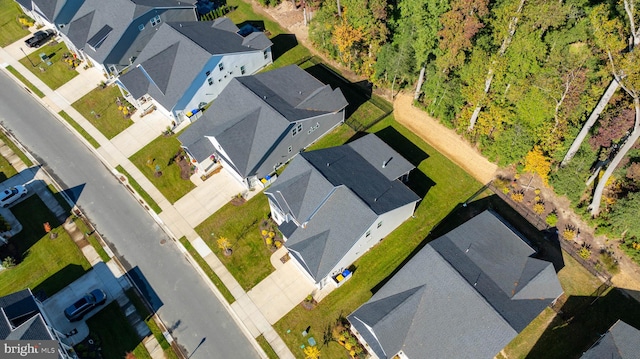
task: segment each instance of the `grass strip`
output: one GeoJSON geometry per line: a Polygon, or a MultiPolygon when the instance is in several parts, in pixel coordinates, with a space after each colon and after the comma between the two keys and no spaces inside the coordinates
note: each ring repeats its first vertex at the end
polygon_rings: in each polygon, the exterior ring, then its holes
{"type": "Polygon", "coordinates": [[[279,357],[268,342],[264,337],[264,335],[261,335],[256,338],[256,340],[261,347],[265,352],[266,353],[268,358],[271,359],[278,359],[279,357]]]}
{"type": "Polygon", "coordinates": [[[46,95],[41,91],[14,68],[11,66],[7,66],[6,69],[22,82],[27,88],[27,89],[35,94],[40,98],[42,98],[46,95]]]}
{"type": "Polygon", "coordinates": [[[64,111],[60,111],[58,114],[64,119],[83,137],[96,149],[100,147],[100,145],[97,140],[96,140],[81,126],[70,116],[64,111]]]}
{"type": "Polygon", "coordinates": [[[212,282],[220,291],[229,304],[235,302],[235,298],[221,280],[206,262],[199,254],[191,244],[185,237],[180,238],[181,243],[195,260],[212,282]]]}
{"type": "Polygon", "coordinates": [[[160,207],[151,197],[133,178],[122,166],[118,165],[116,168],[117,171],[123,174],[127,177],[128,181],[131,186],[145,201],[156,214],[159,214],[163,211],[160,207]]]}

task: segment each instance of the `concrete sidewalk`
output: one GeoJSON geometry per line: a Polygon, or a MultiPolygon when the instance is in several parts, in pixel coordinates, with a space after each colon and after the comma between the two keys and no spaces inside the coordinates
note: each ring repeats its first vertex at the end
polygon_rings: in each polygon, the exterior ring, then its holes
{"type": "MultiPolygon", "coordinates": [[[[269,292],[270,302],[260,301],[260,296],[247,294],[206,244],[195,231],[194,227],[227,203],[231,196],[242,191],[240,185],[229,179],[226,171],[222,171],[205,181],[190,193],[172,205],[128,158],[162,133],[169,123],[168,119],[163,118],[159,111],[155,111],[143,117],[134,118],[134,124],[114,138],[109,140],[87,120],[70,105],[99,85],[106,78],[98,68],[79,69],[79,75],[56,91],[52,90],[17,60],[25,56],[22,51],[30,52],[20,45],[25,42],[21,40],[0,50],[0,67],[17,82],[21,82],[6,70],[6,66],[11,66],[45,94],[43,98],[34,97],[55,116],[60,110],[64,111],[101,145],[96,149],[91,145],[64,120],[58,116],[59,120],[73,132],[116,175],[115,167],[121,165],[163,210],[159,216],[146,206],[148,212],[169,235],[176,240],[179,247],[188,255],[177,239],[184,236],[188,239],[235,297],[236,301],[230,306],[219,291],[209,280],[200,269],[196,268],[216,295],[224,304],[248,337],[253,339],[262,334],[280,358],[294,358],[293,354],[278,335],[270,324],[296,306],[295,300],[303,291],[307,295],[311,292],[305,287],[295,293],[290,300],[273,299],[295,288],[292,282],[282,287],[282,280],[272,278],[256,287],[261,292],[269,292]],[[269,308],[267,316],[261,312],[269,308]],[[256,305],[255,300],[261,304],[256,305]]],[[[256,341],[252,340],[256,350],[263,358],[267,357],[256,341]]],[[[137,199],[142,203],[140,196],[136,194],[137,199]]],[[[250,196],[255,195],[259,192],[253,191],[250,196]]]]}

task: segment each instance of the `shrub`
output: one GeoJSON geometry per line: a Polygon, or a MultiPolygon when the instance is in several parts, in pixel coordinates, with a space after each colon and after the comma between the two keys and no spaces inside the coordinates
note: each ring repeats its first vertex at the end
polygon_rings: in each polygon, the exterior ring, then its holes
{"type": "Polygon", "coordinates": [[[316,359],[320,358],[321,353],[317,346],[306,346],[303,351],[305,356],[305,359],[316,359]]]}
{"type": "Polygon", "coordinates": [[[13,257],[7,256],[7,258],[6,256],[2,262],[2,265],[3,267],[8,269],[13,267],[16,265],[15,260],[13,257]]]}
{"type": "Polygon", "coordinates": [[[221,250],[226,251],[230,249],[231,248],[231,244],[229,240],[225,237],[219,237],[217,241],[218,246],[221,250]]]}
{"type": "Polygon", "coordinates": [[[545,220],[547,224],[551,227],[555,227],[558,221],[558,218],[556,213],[554,212],[548,214],[545,220]]]}
{"type": "Polygon", "coordinates": [[[545,206],[543,202],[537,202],[533,207],[534,212],[539,215],[541,215],[545,210],[545,206]]]}
{"type": "Polygon", "coordinates": [[[604,249],[600,251],[600,260],[604,265],[607,271],[611,274],[617,274],[619,271],[618,261],[615,259],[612,253],[604,249]]]}
{"type": "Polygon", "coordinates": [[[523,201],[524,197],[524,193],[521,191],[516,191],[518,192],[513,192],[511,195],[511,199],[514,201],[519,203],[523,201]]]}
{"type": "Polygon", "coordinates": [[[591,255],[591,251],[589,247],[585,244],[583,244],[580,249],[578,253],[580,257],[586,260],[588,260],[589,259],[591,255]]]}
{"type": "Polygon", "coordinates": [[[265,239],[266,245],[270,247],[271,246],[273,245],[273,239],[270,237],[266,237],[265,239]]]}
{"type": "Polygon", "coordinates": [[[576,228],[570,225],[567,225],[564,230],[563,229],[562,235],[565,240],[571,241],[575,239],[577,234],[577,232],[576,228]]]}

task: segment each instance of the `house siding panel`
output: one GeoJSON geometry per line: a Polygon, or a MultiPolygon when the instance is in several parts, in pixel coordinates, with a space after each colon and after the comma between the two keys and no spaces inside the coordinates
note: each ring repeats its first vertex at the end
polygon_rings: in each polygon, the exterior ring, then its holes
{"type": "Polygon", "coordinates": [[[274,168],[279,164],[283,164],[289,161],[305,148],[319,139],[338,125],[343,122],[344,116],[344,110],[336,113],[328,114],[292,123],[286,131],[280,142],[276,145],[268,156],[259,167],[256,173],[260,179],[269,174],[274,172],[274,168]],[[303,126],[302,132],[292,136],[292,130],[300,122],[303,126]],[[308,132],[309,128],[317,124],[320,126],[310,134],[308,132]],[[288,146],[292,146],[292,152],[288,151],[288,146]]]}
{"type": "Polygon", "coordinates": [[[332,270],[330,276],[340,273],[343,269],[348,267],[374,246],[412,216],[415,209],[416,203],[412,202],[396,209],[380,215],[372,225],[361,236],[356,243],[336,265],[332,270]],[[378,228],[379,222],[382,222],[382,226],[378,228]],[[369,238],[365,235],[370,231],[369,238]]]}

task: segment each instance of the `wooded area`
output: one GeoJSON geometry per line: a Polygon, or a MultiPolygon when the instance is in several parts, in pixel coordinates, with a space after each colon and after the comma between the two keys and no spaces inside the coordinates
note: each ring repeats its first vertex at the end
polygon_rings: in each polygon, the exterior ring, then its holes
{"type": "Polygon", "coordinates": [[[640,258],[640,222],[635,219],[640,198],[640,148],[637,143],[640,136],[640,68],[634,47],[640,42],[639,0],[588,1],[584,0],[446,0],[314,0],[304,5],[313,11],[313,18],[309,25],[309,37],[317,48],[357,73],[368,78],[377,86],[388,88],[393,95],[402,89],[414,92],[419,105],[447,126],[455,129],[478,147],[487,157],[501,166],[515,165],[523,171],[526,157],[543,163],[534,166],[558,194],[569,196],[577,211],[593,218],[598,231],[625,240],[623,246],[633,257],[640,258]]]}

